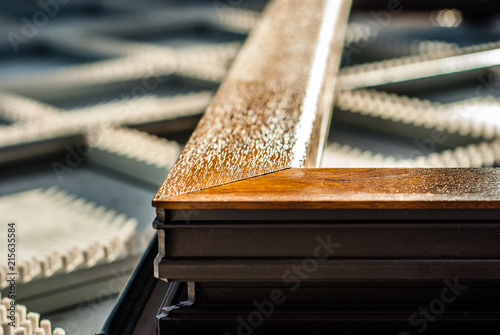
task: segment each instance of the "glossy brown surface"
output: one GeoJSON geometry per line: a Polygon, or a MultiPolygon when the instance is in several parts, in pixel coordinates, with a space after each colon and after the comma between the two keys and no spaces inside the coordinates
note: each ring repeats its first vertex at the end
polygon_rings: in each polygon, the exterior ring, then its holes
{"type": "Polygon", "coordinates": [[[159,202],[166,198],[293,167],[316,166],[318,153],[322,151],[323,139],[327,132],[334,90],[335,75],[338,67],[344,28],[349,8],[349,1],[323,0],[277,0],[267,8],[261,23],[252,33],[235,62],[231,70],[176,163],[158,191],[154,201],[159,202]]]}
{"type": "Polygon", "coordinates": [[[296,168],[282,171],[170,198],[153,202],[154,206],[167,209],[285,209],[289,208],[316,209],[337,209],[363,208],[370,209],[434,209],[500,209],[500,170],[495,168],[413,169],[402,168],[386,169],[300,169],[296,168]]]}

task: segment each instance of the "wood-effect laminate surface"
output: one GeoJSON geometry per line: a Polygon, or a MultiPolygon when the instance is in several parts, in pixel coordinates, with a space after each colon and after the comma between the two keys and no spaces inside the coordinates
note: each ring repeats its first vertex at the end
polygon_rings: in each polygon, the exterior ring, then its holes
{"type": "Polygon", "coordinates": [[[370,169],[339,169],[293,168],[253,178],[166,199],[154,199],[154,207],[168,209],[342,209],[358,208],[363,209],[500,209],[500,170],[493,168],[392,168],[370,169]]]}
{"type": "Polygon", "coordinates": [[[155,198],[155,202],[174,196],[293,167],[317,166],[328,129],[334,91],[335,75],[338,68],[344,30],[349,10],[350,1],[322,0],[279,0],[271,3],[265,12],[261,23],[252,33],[234,63],[228,75],[177,161],[163,183],[155,198]]]}

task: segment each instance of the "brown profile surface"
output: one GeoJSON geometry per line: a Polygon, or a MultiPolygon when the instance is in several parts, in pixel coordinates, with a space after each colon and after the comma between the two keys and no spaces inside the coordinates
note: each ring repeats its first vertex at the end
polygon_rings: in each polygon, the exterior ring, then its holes
{"type": "Polygon", "coordinates": [[[375,209],[500,209],[500,170],[495,168],[433,168],[429,169],[417,168],[342,169],[294,168],[188,194],[181,195],[164,200],[154,200],[154,206],[166,209],[346,209],[354,208],[375,209]]]}
{"type": "Polygon", "coordinates": [[[335,77],[339,62],[344,29],[349,9],[349,1],[325,0],[279,0],[273,2],[266,10],[261,22],[248,39],[228,75],[177,161],[154,198],[155,204],[170,197],[293,167],[315,166],[322,148],[332,105],[335,77]]]}

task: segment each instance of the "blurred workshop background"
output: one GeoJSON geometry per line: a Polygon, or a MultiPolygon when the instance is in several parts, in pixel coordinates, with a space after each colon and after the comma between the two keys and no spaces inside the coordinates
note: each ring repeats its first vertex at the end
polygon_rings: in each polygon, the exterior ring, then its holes
{"type": "MultiPolygon", "coordinates": [[[[74,0],[5,0],[0,3],[0,284],[3,298],[8,295],[7,236],[9,222],[15,222],[17,238],[16,301],[70,334],[93,334],[99,331],[127,280],[153,235],[151,223],[155,215],[151,200],[212,98],[249,33],[258,22],[265,1],[237,0],[190,1],[74,0]]],[[[500,160],[500,143],[498,135],[500,124],[500,35],[498,9],[491,1],[354,1],[346,35],[328,144],[324,152],[323,167],[443,167],[496,166],[500,160]]]]}

